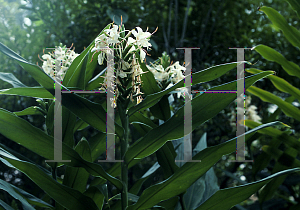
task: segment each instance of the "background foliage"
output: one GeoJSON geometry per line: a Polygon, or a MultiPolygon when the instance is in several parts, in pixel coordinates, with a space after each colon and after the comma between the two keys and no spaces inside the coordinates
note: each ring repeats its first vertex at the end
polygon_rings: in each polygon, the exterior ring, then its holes
{"type": "MultiPolygon", "coordinates": [[[[193,52],[193,73],[213,65],[236,61],[236,51],[227,49],[233,47],[252,47],[260,44],[264,44],[276,50],[286,58],[296,63],[300,58],[296,50],[283,36],[282,32],[257,8],[263,5],[272,7],[281,13],[291,25],[297,27],[299,23],[298,17],[286,1],[248,1],[216,0],[210,1],[176,0],[162,1],[158,0],[145,2],[141,0],[127,1],[67,1],[46,1],[34,0],[26,2],[0,0],[1,13],[0,34],[1,42],[28,60],[33,63],[40,62],[37,55],[41,55],[45,47],[52,47],[62,42],[68,46],[74,43],[78,54],[82,52],[107,24],[112,21],[113,14],[122,14],[126,28],[130,29],[138,25],[143,28],[149,27],[150,32],[154,31],[158,25],[158,30],[153,36],[153,49],[147,61],[159,56],[165,51],[171,56],[171,60],[178,60],[182,63],[184,59],[183,50],[175,50],[180,47],[201,47],[193,52]]],[[[254,173],[252,164],[229,163],[228,160],[235,157],[229,156],[216,164],[216,171],[220,188],[235,186],[242,183],[255,181],[272,173],[276,161],[272,159],[265,167],[254,173]],[[245,176],[245,180],[240,180],[241,176],[245,176]]],[[[200,126],[193,133],[194,147],[206,132],[208,146],[216,145],[234,137],[235,132],[229,123],[229,112],[236,107],[233,103],[215,117],[200,126]]],[[[267,62],[257,52],[248,50],[245,54],[245,60],[255,63],[254,68],[275,71],[277,76],[286,80],[295,87],[299,87],[299,78],[291,77],[276,62],[267,62]]],[[[285,181],[280,186],[277,197],[265,202],[265,208],[274,208],[287,203],[299,202],[299,185],[294,182],[285,181]]],[[[36,185],[25,176],[1,164],[0,178],[31,192],[38,197],[44,193],[36,185]]],[[[33,86],[37,84],[20,66],[10,59],[0,54],[1,72],[11,72],[26,85],[33,86]]],[[[39,104],[34,100],[26,97],[0,95],[0,107],[12,111],[20,111],[30,106],[39,104]]],[[[1,143],[25,155],[30,159],[44,164],[39,156],[1,136],[1,143]]],[[[252,140],[260,140],[258,146],[253,144],[248,147],[253,149],[247,158],[255,160],[262,153],[260,149],[264,142],[269,142],[268,137],[255,135],[252,140]]],[[[269,79],[264,79],[255,85],[284,99],[288,98],[289,94],[276,90],[269,79]]],[[[235,71],[230,71],[219,80],[200,85],[194,88],[199,90],[234,80],[236,76],[235,71]]],[[[145,173],[156,160],[147,157],[139,169],[132,172],[131,184],[145,173]]],[[[269,106],[254,96],[252,101],[258,108],[258,113],[266,122],[271,114],[268,110],[269,106]]],[[[299,121],[280,113],[277,119],[289,125],[296,131],[300,128],[299,121]]],[[[37,127],[43,129],[44,119],[42,115],[24,116],[22,117],[37,127]]],[[[258,205],[257,197],[253,196],[248,200],[235,208],[242,208],[255,209],[258,205]]],[[[88,128],[77,134],[76,139],[80,140],[82,136],[88,138],[94,134],[94,129],[88,128]]],[[[160,181],[161,168],[153,178],[146,181],[145,186],[160,181]]],[[[7,193],[3,192],[2,199],[19,206],[19,201],[14,200],[7,193]]],[[[183,101],[175,100],[173,109],[175,110],[182,105],[183,101]]],[[[1,89],[12,87],[7,83],[1,83],[1,89]]],[[[98,67],[94,75],[100,72],[102,68],[98,67]]],[[[299,139],[299,133],[292,135],[299,139]]],[[[294,106],[299,106],[294,99],[294,106]]]]}

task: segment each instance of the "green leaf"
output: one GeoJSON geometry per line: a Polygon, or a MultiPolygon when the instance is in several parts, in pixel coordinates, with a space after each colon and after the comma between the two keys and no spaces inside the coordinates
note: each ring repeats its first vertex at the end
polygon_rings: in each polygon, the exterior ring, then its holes
{"type": "MultiPolygon", "coordinates": [[[[87,123],[100,131],[107,133],[106,132],[106,112],[103,107],[99,104],[95,103],[76,94],[70,93],[64,93],[66,94],[62,94],[62,105],[66,107],[77,116],[87,123]]],[[[115,123],[115,132],[119,137],[123,135],[123,129],[119,124],[115,123]]]]}
{"type": "Polygon", "coordinates": [[[30,107],[29,107],[23,110],[18,112],[14,112],[14,114],[18,115],[16,116],[32,115],[40,115],[44,116],[45,112],[44,114],[44,109],[43,111],[40,107],[34,106],[30,107]]]}
{"type": "MultiPolygon", "coordinates": [[[[65,185],[81,192],[85,192],[87,183],[89,177],[89,173],[83,168],[67,167],[64,178],[63,183],[65,185]]],[[[75,150],[81,157],[87,161],[91,162],[92,161],[90,148],[88,142],[84,139],[82,139],[76,146],[75,150]]]]}
{"type": "MultiPolygon", "coordinates": [[[[153,206],[162,200],[166,200],[182,193],[189,187],[205,173],[224,155],[229,154],[235,151],[236,147],[236,137],[226,142],[215,146],[206,148],[193,157],[193,160],[201,160],[201,162],[187,162],[180,168],[168,179],[164,181],[150,187],[145,190],[136,204],[129,206],[127,210],[144,209],[149,208],[153,206]]],[[[272,122],[261,126],[246,132],[244,135],[254,132],[265,127],[273,126],[281,123],[279,122],[272,122]]]]}
{"type": "MultiPolygon", "coordinates": [[[[203,70],[196,73],[192,75],[193,81],[193,85],[204,82],[207,82],[218,78],[234,68],[238,65],[245,63],[246,62],[232,62],[234,63],[230,63],[219,65],[214,66],[203,70]]],[[[184,79],[182,79],[182,80],[175,84],[171,87],[167,89],[147,96],[143,101],[135,106],[131,107],[128,111],[128,115],[130,116],[134,113],[143,109],[145,109],[149,108],[157,103],[160,99],[160,98],[169,93],[177,88],[185,87],[184,86],[184,79]]]]}
{"type": "Polygon", "coordinates": [[[52,206],[44,201],[38,198],[33,195],[32,195],[25,191],[13,185],[11,185],[17,193],[23,196],[28,202],[29,203],[32,205],[38,206],[39,207],[43,207],[53,209],[53,206],[52,206]]]}
{"type": "MultiPolygon", "coordinates": [[[[95,68],[96,67],[97,59],[95,59],[95,61],[91,63],[89,63],[91,58],[91,49],[94,45],[95,41],[94,39],[93,42],[77,57],[74,60],[66,73],[62,84],[68,87],[78,87],[83,90],[84,90],[88,82],[92,76],[95,68]]],[[[111,24],[108,24],[101,32],[99,35],[101,35],[105,29],[109,28],[111,24]]]]}
{"type": "Polygon", "coordinates": [[[286,0],[290,5],[292,8],[297,14],[300,19],[300,5],[298,1],[296,0],[286,0]]]}
{"type": "MultiPolygon", "coordinates": [[[[0,155],[1,155],[0,159],[2,162],[10,167],[14,167],[21,171],[25,174],[43,190],[51,197],[60,204],[65,207],[71,210],[81,210],[86,208],[91,209],[98,210],[98,208],[95,204],[92,199],[84,195],[78,191],[60,184],[51,177],[43,172],[41,169],[33,164],[21,160],[17,158],[0,148],[0,155]]],[[[33,209],[35,208],[30,208],[33,209]]]]}
{"type": "MultiPolygon", "coordinates": [[[[49,160],[53,160],[54,152],[54,142],[53,137],[49,136],[39,129],[31,125],[31,124],[8,111],[0,108],[0,133],[10,139],[49,160]]],[[[122,183],[117,179],[113,177],[106,173],[104,169],[98,164],[91,163],[85,160],[74,150],[62,142],[62,156],[63,160],[71,160],[71,162],[64,162],[65,165],[70,166],[77,167],[81,167],[85,168],[88,172],[95,176],[100,176],[106,179],[114,184],[118,189],[122,189],[122,183]]]]}
{"type": "MultiPolygon", "coordinates": [[[[11,184],[8,183],[0,179],[0,189],[1,189],[7,192],[13,197],[21,202],[22,205],[25,210],[34,210],[34,209],[21,195],[17,193],[11,185],[11,184]]],[[[1,155],[1,151],[0,149],[0,153],[1,155]]]]}
{"type": "Polygon", "coordinates": [[[192,81],[193,85],[197,84],[211,81],[219,78],[223,75],[230,71],[230,70],[234,69],[239,65],[243,65],[249,62],[243,61],[239,62],[235,62],[222,64],[214,66],[208,68],[197,72],[192,74],[192,81]]]}
{"type": "Polygon", "coordinates": [[[115,22],[115,24],[120,25],[121,25],[121,16],[122,18],[122,22],[123,24],[127,22],[128,21],[128,17],[127,13],[120,9],[116,9],[110,8],[112,9],[107,9],[107,11],[106,11],[108,16],[109,16],[111,20],[115,22]]]}
{"type": "Polygon", "coordinates": [[[283,165],[288,165],[290,167],[300,167],[300,161],[289,154],[288,154],[284,152],[279,149],[270,147],[271,146],[265,145],[262,148],[266,153],[274,157],[276,160],[277,161],[283,165]]]}
{"type": "Polygon", "coordinates": [[[286,115],[291,117],[299,121],[300,121],[300,112],[298,108],[287,102],[286,102],[279,97],[269,92],[253,86],[247,89],[247,93],[248,92],[258,97],[262,100],[269,103],[276,104],[286,115]]]}
{"type": "MultiPolygon", "coordinates": [[[[184,136],[184,128],[183,124],[184,120],[184,106],[182,106],[170,119],[160,126],[152,130],[148,133],[144,137],[137,141],[130,147],[125,155],[125,160],[128,164],[133,158],[142,158],[146,157],[150,155],[160,148],[167,141],[178,139],[184,136]]],[[[192,111],[193,117],[192,126],[192,130],[217,114],[236,98],[236,93],[204,93],[192,99],[192,111]]],[[[269,75],[274,72],[269,71],[264,72],[245,79],[245,87],[246,89],[258,80],[269,75]]],[[[236,81],[210,89],[213,90],[234,90],[236,87],[236,81]]]]}
{"type": "Polygon", "coordinates": [[[25,85],[15,77],[12,73],[8,73],[0,72],[0,79],[11,84],[11,86],[12,84],[14,88],[17,87],[26,87],[26,85],[25,85]]]}
{"type": "MultiPolygon", "coordinates": [[[[194,209],[206,200],[213,194],[220,189],[218,185],[218,181],[214,171],[213,167],[212,167],[194,183],[188,188],[186,193],[183,196],[186,208],[189,209],[194,209]]],[[[206,148],[207,148],[207,139],[206,134],[205,132],[202,136],[194,149],[192,154],[195,155],[199,152],[206,148]]],[[[179,139],[181,140],[173,141],[174,145],[174,146],[180,144],[177,150],[176,151],[178,155],[176,159],[179,160],[183,160],[184,158],[184,143],[183,145],[184,138],[179,139]]],[[[183,162],[177,162],[177,165],[181,166],[185,163],[183,162]]]]}
{"type": "Polygon", "coordinates": [[[166,142],[160,149],[156,151],[156,154],[158,162],[163,170],[165,179],[166,179],[175,173],[179,168],[175,163],[175,159],[177,155],[174,149],[172,142],[166,142]]]}
{"type": "Polygon", "coordinates": [[[104,198],[104,196],[98,188],[94,186],[90,186],[84,193],[84,195],[85,195],[91,198],[95,202],[99,209],[103,209],[102,208],[104,201],[105,196],[104,198]]]}
{"type": "Polygon", "coordinates": [[[254,193],[256,192],[262,187],[273,179],[287,174],[299,171],[300,169],[296,168],[295,169],[291,169],[279,172],[270,176],[259,181],[253,182],[249,184],[239,186],[230,188],[222,189],[217,192],[199,207],[195,210],[199,210],[220,209],[225,210],[229,209],[235,205],[240,203],[248,198],[254,193]]]}
{"type": "Polygon", "coordinates": [[[98,133],[89,139],[89,142],[91,150],[92,162],[94,162],[105,150],[106,152],[106,133],[100,132],[98,132],[98,133]]]}
{"type": "Polygon", "coordinates": [[[52,94],[54,94],[54,80],[48,75],[39,67],[33,64],[28,63],[26,60],[4,45],[0,42],[0,51],[11,58],[15,59],[18,63],[20,65],[42,86],[48,91],[52,94]]]}
{"type": "Polygon", "coordinates": [[[300,47],[300,32],[294,27],[289,25],[283,16],[278,12],[272,8],[264,6],[259,9],[259,10],[264,12],[272,22],[275,26],[281,29],[284,35],[291,44],[296,47],[300,47]]]}
{"type": "Polygon", "coordinates": [[[88,124],[82,120],[80,119],[76,121],[73,132],[75,133],[76,131],[80,131],[88,127],[90,125],[88,124]]]}
{"type": "Polygon", "coordinates": [[[165,201],[160,202],[158,205],[164,207],[166,209],[175,209],[175,208],[178,203],[179,198],[177,196],[175,197],[174,197],[165,201]]]}
{"type": "Polygon", "coordinates": [[[104,77],[102,76],[104,72],[105,72],[107,68],[104,69],[104,70],[97,75],[91,80],[89,81],[87,85],[86,90],[93,90],[101,87],[103,83],[104,79],[104,77]]]}
{"type": "MultiPolygon", "coordinates": [[[[141,74],[142,86],[142,92],[146,95],[148,95],[156,93],[161,91],[161,89],[158,85],[152,72],[147,68],[146,64],[141,62],[140,59],[139,54],[140,53],[136,52],[140,66],[145,73],[141,74]]],[[[168,96],[164,95],[160,100],[160,101],[150,108],[151,113],[156,117],[160,119],[165,121],[170,118],[171,115],[170,108],[168,100],[168,96]]]]}
{"type": "MultiPolygon", "coordinates": [[[[272,198],[274,194],[278,188],[284,181],[288,175],[284,175],[276,178],[271,181],[263,188],[259,194],[259,202],[261,203],[266,201],[272,198]]],[[[289,147],[284,151],[285,155],[281,156],[282,157],[289,157],[284,160],[289,164],[293,163],[298,153],[297,150],[294,149],[289,147]]],[[[289,167],[282,165],[278,160],[275,164],[274,168],[272,170],[272,174],[289,169],[289,167]]]]}
{"type": "Polygon", "coordinates": [[[2,210],[16,210],[10,206],[4,202],[5,201],[0,200],[0,206],[4,207],[5,209],[2,210]]]}
{"type": "MultiPolygon", "coordinates": [[[[299,100],[300,102],[300,90],[292,85],[290,83],[283,79],[274,75],[273,75],[268,76],[268,77],[276,88],[280,91],[291,94],[293,96],[299,100]]],[[[252,69],[246,69],[246,71],[253,74],[257,74],[258,73],[263,72],[263,71],[256,69],[250,68],[252,69]]]]}
{"type": "Polygon", "coordinates": [[[283,56],[275,50],[267,46],[263,45],[259,45],[253,48],[252,49],[256,50],[258,53],[266,59],[270,61],[273,61],[281,65],[284,70],[290,75],[293,76],[298,76],[296,77],[300,78],[300,67],[296,64],[290,61],[289,61],[283,56]]]}
{"type": "Polygon", "coordinates": [[[171,116],[171,112],[168,97],[168,95],[164,95],[160,100],[158,103],[151,107],[150,106],[150,110],[154,117],[156,117],[164,121],[168,120],[171,116]]]}
{"type": "Polygon", "coordinates": [[[4,89],[0,90],[0,94],[5,95],[15,95],[31,97],[38,98],[48,99],[52,99],[54,98],[53,95],[48,92],[45,88],[41,87],[24,87],[20,88],[16,88],[4,89]]]}

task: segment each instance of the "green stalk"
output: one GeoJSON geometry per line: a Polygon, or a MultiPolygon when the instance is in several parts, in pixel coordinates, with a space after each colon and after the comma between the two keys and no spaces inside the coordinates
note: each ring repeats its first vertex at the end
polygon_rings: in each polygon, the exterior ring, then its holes
{"type": "Polygon", "coordinates": [[[124,161],[125,153],[127,152],[128,148],[129,128],[129,119],[127,114],[126,113],[127,107],[124,107],[124,102],[121,102],[118,98],[117,103],[118,103],[117,106],[119,110],[120,118],[121,118],[122,126],[124,129],[124,134],[123,139],[121,142],[121,156],[123,161],[121,164],[121,180],[123,184],[123,188],[121,194],[121,196],[122,210],[124,210],[127,208],[128,204],[128,166],[126,162],[124,161]]]}

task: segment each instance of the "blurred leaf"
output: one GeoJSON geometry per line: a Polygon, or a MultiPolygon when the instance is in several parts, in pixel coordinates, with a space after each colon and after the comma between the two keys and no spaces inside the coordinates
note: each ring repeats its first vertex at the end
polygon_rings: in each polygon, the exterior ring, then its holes
{"type": "MultiPolygon", "coordinates": [[[[270,61],[273,61],[281,65],[284,70],[290,75],[293,76],[298,76],[296,77],[300,78],[300,67],[296,64],[288,60],[275,50],[267,46],[263,45],[259,45],[252,48],[252,50],[256,50],[261,56],[270,61]]],[[[300,36],[299,39],[300,41],[300,36]]]]}
{"type": "Polygon", "coordinates": [[[0,95],[15,95],[31,97],[38,98],[48,99],[52,99],[54,98],[53,95],[48,92],[45,88],[41,87],[23,87],[21,88],[16,88],[4,89],[0,90],[0,95]]]}
{"type": "MultiPolygon", "coordinates": [[[[25,210],[34,210],[33,206],[30,205],[21,195],[17,193],[11,185],[11,184],[8,183],[0,179],[0,189],[1,189],[7,192],[13,197],[21,202],[22,205],[25,210]]],[[[1,155],[1,151],[0,149],[0,153],[1,155]]]]}
{"type": "Polygon", "coordinates": [[[1,206],[6,209],[2,209],[5,210],[16,210],[10,206],[4,202],[5,201],[0,200],[0,208],[1,206]]]}
{"type": "Polygon", "coordinates": [[[300,3],[296,0],[286,0],[297,14],[300,19],[300,3]]]}
{"type": "MultiPolygon", "coordinates": [[[[292,85],[290,83],[283,79],[274,75],[273,75],[268,76],[268,77],[276,88],[280,91],[291,94],[293,96],[299,100],[300,102],[300,90],[292,85]]],[[[263,71],[256,69],[252,69],[252,68],[250,69],[246,69],[246,71],[252,73],[252,74],[256,74],[262,72],[264,72],[263,71]]]]}
{"type": "Polygon", "coordinates": [[[111,20],[115,22],[115,24],[120,25],[121,25],[121,15],[122,17],[122,22],[123,24],[127,22],[128,21],[128,17],[127,13],[120,9],[116,9],[110,8],[112,9],[107,9],[107,11],[106,11],[108,16],[109,16],[111,20]]]}
{"type": "Polygon", "coordinates": [[[19,87],[26,87],[26,85],[25,85],[16,78],[12,73],[8,73],[0,72],[0,79],[11,84],[11,86],[12,84],[14,88],[19,87]]]}
{"type": "Polygon", "coordinates": [[[300,47],[300,32],[294,27],[289,25],[283,16],[278,12],[272,8],[264,6],[259,9],[259,10],[264,12],[272,22],[273,24],[281,29],[284,35],[291,44],[296,47],[300,47]]]}
{"type": "Polygon", "coordinates": [[[279,97],[269,92],[264,90],[257,87],[252,86],[248,88],[247,91],[248,92],[258,97],[262,100],[269,103],[276,104],[286,115],[291,117],[299,121],[300,121],[300,112],[298,108],[287,102],[286,102],[279,97]]]}
{"type": "Polygon", "coordinates": [[[34,106],[30,107],[29,107],[23,110],[18,112],[14,112],[14,114],[18,115],[16,116],[32,115],[40,115],[44,116],[45,112],[44,114],[44,109],[43,111],[40,107],[34,106]]]}
{"type": "MultiPolygon", "coordinates": [[[[284,181],[287,177],[289,175],[286,175],[282,176],[275,178],[264,187],[259,194],[259,202],[261,203],[266,201],[272,198],[274,194],[278,188],[284,181]]],[[[288,155],[283,155],[280,157],[288,157],[289,155],[289,158],[285,158],[287,159],[284,161],[288,163],[288,167],[287,165],[281,165],[283,164],[278,162],[280,161],[275,162],[275,165],[272,171],[272,174],[289,169],[290,164],[292,164],[298,153],[296,149],[295,151],[294,149],[289,147],[286,150],[283,154],[287,154],[288,155]]]]}

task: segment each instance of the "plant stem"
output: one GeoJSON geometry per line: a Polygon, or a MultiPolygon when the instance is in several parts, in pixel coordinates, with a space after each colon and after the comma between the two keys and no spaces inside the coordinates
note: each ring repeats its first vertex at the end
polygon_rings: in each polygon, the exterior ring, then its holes
{"type": "Polygon", "coordinates": [[[121,194],[121,196],[122,210],[124,210],[127,208],[128,204],[128,168],[127,164],[124,159],[126,153],[128,149],[129,128],[129,119],[127,114],[125,113],[127,109],[127,107],[123,107],[124,104],[119,103],[118,105],[120,113],[120,116],[123,128],[124,128],[124,134],[123,139],[121,142],[121,156],[123,161],[121,164],[121,180],[123,184],[123,188],[121,194]]]}

